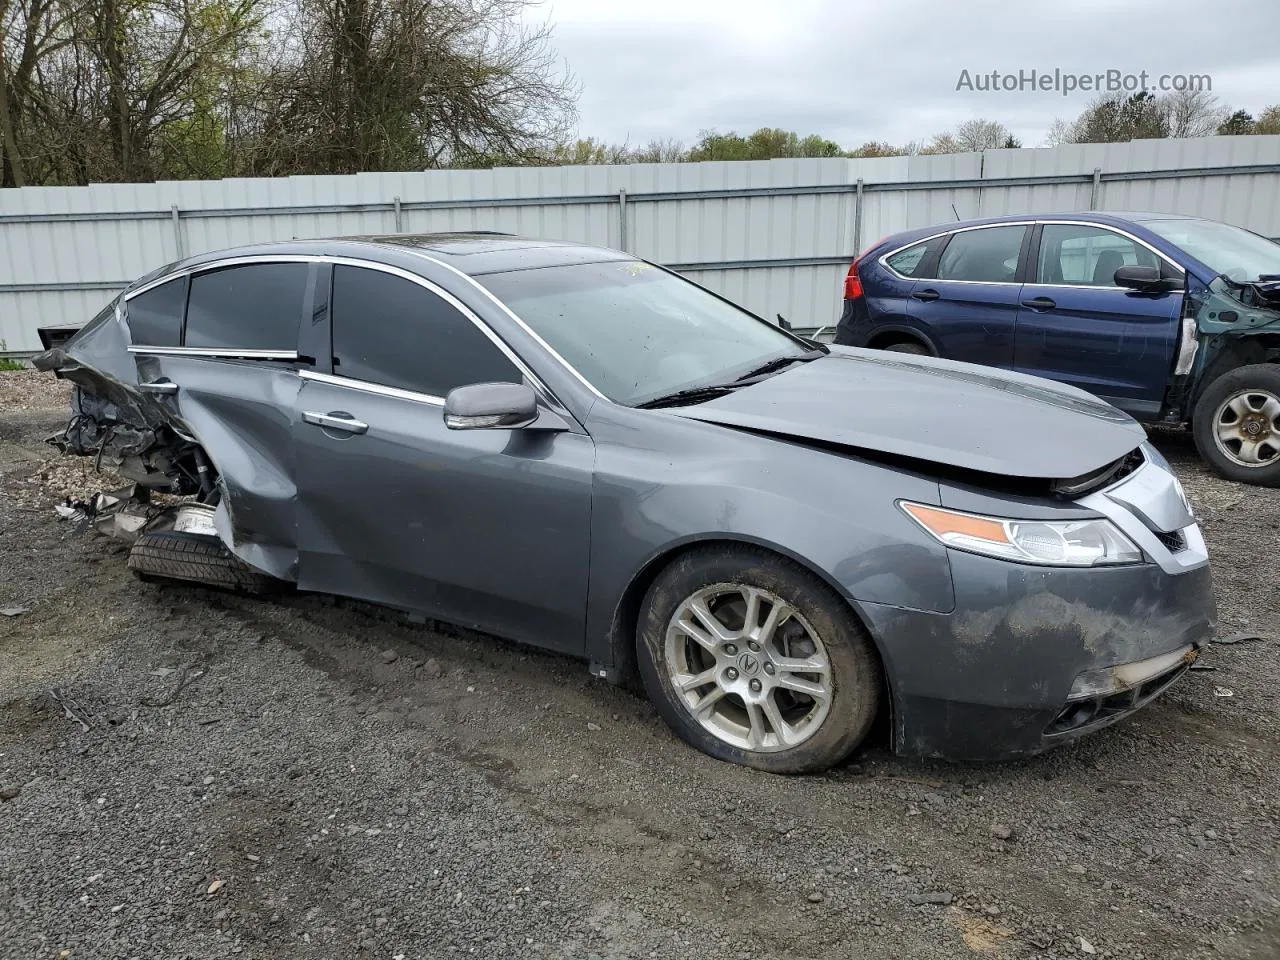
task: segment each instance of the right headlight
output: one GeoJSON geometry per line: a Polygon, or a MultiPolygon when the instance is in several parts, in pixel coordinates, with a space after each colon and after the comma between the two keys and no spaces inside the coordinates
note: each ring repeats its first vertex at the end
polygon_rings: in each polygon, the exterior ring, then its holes
{"type": "Polygon", "coordinates": [[[1104,518],[1057,521],[1035,521],[970,514],[907,501],[899,501],[899,506],[928,532],[948,547],[1025,563],[1081,567],[1138,563],[1143,561],[1142,551],[1110,521],[1104,518]]]}

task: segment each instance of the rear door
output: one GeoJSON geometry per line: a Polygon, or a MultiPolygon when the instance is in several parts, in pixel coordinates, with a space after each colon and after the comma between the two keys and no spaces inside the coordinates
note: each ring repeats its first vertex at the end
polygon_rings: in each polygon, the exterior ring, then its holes
{"type": "Polygon", "coordinates": [[[1019,268],[1029,232],[1029,224],[1000,224],[960,230],[948,237],[930,277],[918,277],[910,295],[909,315],[930,338],[941,356],[953,359],[1006,368],[1012,367],[1014,356],[1014,332],[1019,304],[1019,268]]]}
{"type": "Polygon", "coordinates": [[[1162,266],[1161,258],[1138,240],[1108,227],[1082,223],[1047,222],[1040,225],[1033,266],[1021,296],[1015,339],[1015,370],[1061,381],[1095,394],[1138,417],[1158,415],[1174,360],[1183,295],[1180,291],[1143,292],[1117,287],[1113,275],[1120,266],[1162,266]]]}
{"type": "Polygon", "coordinates": [[[509,430],[448,430],[443,419],[443,399],[454,387],[481,382],[533,380],[456,299],[418,277],[369,267],[335,265],[332,280],[332,373],[304,373],[294,430],[299,496],[299,585],[304,589],[354,596],[415,610],[524,641],[576,653],[583,651],[594,447],[578,425],[562,433],[509,430]]]}
{"type": "Polygon", "coordinates": [[[306,296],[317,267],[309,262],[259,262],[211,266],[140,292],[127,301],[126,310],[140,390],[166,409],[203,446],[219,476],[234,534],[234,547],[244,558],[281,578],[292,577],[295,560],[295,503],[290,418],[299,382],[296,370],[307,361],[298,357],[298,340],[306,296]]]}

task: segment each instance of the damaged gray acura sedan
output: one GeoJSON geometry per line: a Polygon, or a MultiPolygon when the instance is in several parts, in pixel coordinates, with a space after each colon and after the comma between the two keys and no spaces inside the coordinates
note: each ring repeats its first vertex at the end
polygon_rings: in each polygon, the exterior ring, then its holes
{"type": "Polygon", "coordinates": [[[185,259],[139,280],[67,342],[37,361],[78,387],[63,448],[116,463],[139,489],[187,497],[177,512],[143,504],[130,563],[138,572],[254,587],[275,581],[392,606],[586,659],[595,675],[620,683],[637,673],[661,715],[686,742],[722,759],[774,772],[820,771],[849,755],[883,713],[894,750],[919,757],[994,758],[1033,753],[1109,724],[1150,702],[1186,670],[1210,635],[1214,606],[1205,544],[1177,479],[1134,420],[1079,390],[1044,380],[945,360],[821,346],[796,337],[667,270],[612,250],[474,234],[294,242],[253,246],[185,259]]]}

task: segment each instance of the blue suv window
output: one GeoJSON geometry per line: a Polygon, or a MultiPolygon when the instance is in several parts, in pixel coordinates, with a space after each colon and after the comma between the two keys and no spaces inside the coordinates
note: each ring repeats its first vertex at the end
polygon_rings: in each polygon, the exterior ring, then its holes
{"type": "Polygon", "coordinates": [[[937,279],[977,282],[1013,282],[1016,277],[1020,253],[1026,229],[1025,225],[976,228],[959,232],[952,235],[939,261],[937,279]]]}
{"type": "Polygon", "coordinates": [[[907,277],[915,277],[926,258],[930,242],[925,241],[897,252],[886,258],[885,263],[898,274],[907,277]]]}
{"type": "Polygon", "coordinates": [[[1042,227],[1037,272],[1037,283],[1044,284],[1075,285],[1114,287],[1114,272],[1122,266],[1159,266],[1155,255],[1133,239],[1103,228],[1085,225],[1048,223],[1042,227]]]}

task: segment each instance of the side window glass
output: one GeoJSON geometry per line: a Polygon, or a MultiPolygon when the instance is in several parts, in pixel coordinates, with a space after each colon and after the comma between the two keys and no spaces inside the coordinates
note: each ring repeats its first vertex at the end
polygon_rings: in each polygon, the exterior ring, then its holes
{"type": "Polygon", "coordinates": [[[522,382],[522,374],[507,357],[478,327],[443,299],[412,281],[376,270],[340,265],[334,267],[332,307],[333,362],[335,375],[443,398],[454,387],[484,382],[522,382]]]}
{"type": "Polygon", "coordinates": [[[305,263],[265,263],[230,267],[194,274],[191,279],[186,325],[185,345],[189,347],[246,349],[291,352],[297,349],[298,330],[306,292],[309,265],[305,263]]]}
{"type": "Polygon", "coordinates": [[[180,345],[183,312],[186,289],[186,277],[180,277],[155,287],[126,301],[126,317],[132,343],[138,346],[174,347],[180,345]]]}
{"type": "Polygon", "coordinates": [[[917,271],[925,259],[929,244],[925,241],[897,252],[885,259],[885,263],[897,273],[906,277],[915,277],[917,271]]]}
{"type": "Polygon", "coordinates": [[[1016,278],[1019,257],[1026,227],[1020,225],[982,228],[962,231],[952,236],[941,256],[936,279],[962,280],[980,282],[1013,282],[1016,278]]]}
{"type": "Polygon", "coordinates": [[[1157,266],[1155,255],[1135,241],[1106,229],[1085,225],[1047,223],[1042,227],[1037,275],[1038,283],[1109,287],[1114,287],[1114,272],[1121,267],[1136,265],[1157,266]]]}

